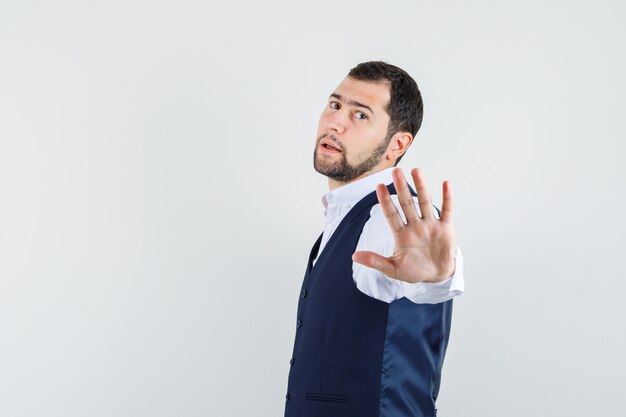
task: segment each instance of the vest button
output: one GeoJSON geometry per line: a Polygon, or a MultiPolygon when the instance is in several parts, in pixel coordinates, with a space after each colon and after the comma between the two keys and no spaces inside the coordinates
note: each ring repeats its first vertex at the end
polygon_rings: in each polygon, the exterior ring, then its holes
{"type": "Polygon", "coordinates": [[[294,358],[291,358],[289,364],[290,362],[291,367],[294,363],[294,358]]]}
{"type": "Polygon", "coordinates": [[[306,297],[307,293],[307,291],[306,290],[302,290],[302,292],[301,297],[304,298],[306,297]]]}
{"type": "Polygon", "coordinates": [[[300,328],[302,326],[302,322],[301,320],[297,320],[297,328],[300,328]]]}
{"type": "Polygon", "coordinates": [[[290,395],[288,392],[286,395],[286,401],[289,401],[290,399],[290,395]]]}

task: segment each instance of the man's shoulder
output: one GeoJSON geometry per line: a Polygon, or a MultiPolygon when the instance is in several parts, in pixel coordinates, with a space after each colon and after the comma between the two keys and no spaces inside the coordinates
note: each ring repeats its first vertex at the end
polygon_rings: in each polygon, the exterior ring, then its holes
{"type": "MultiPolygon", "coordinates": [[[[366,239],[368,248],[373,248],[381,246],[387,246],[394,243],[392,232],[382,209],[381,205],[377,202],[370,210],[370,216],[365,224],[362,237],[366,239]]],[[[399,201],[396,195],[391,195],[392,200],[398,209],[401,215],[404,218],[399,201]]]]}
{"type": "MultiPolygon", "coordinates": [[[[368,220],[368,224],[376,224],[382,223],[389,228],[388,224],[380,203],[376,203],[370,210],[370,219],[368,220]]],[[[404,223],[406,223],[406,218],[402,209],[397,195],[395,194],[390,195],[390,196],[404,223]]],[[[413,196],[413,200],[415,205],[418,212],[420,212],[419,203],[417,197],[413,196]]],[[[433,211],[436,217],[439,217],[439,209],[433,205],[433,211]]]]}

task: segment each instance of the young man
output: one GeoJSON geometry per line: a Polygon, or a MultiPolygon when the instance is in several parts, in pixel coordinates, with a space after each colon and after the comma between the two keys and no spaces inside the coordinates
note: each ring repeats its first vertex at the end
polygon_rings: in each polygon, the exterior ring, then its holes
{"type": "Polygon", "coordinates": [[[381,62],[366,62],[356,66],[332,93],[319,121],[314,157],[314,169],[328,177],[330,192],[323,197],[327,225],[312,250],[302,286],[296,321],[296,334],[289,378],[285,417],[371,417],[434,416],[442,366],[450,331],[452,298],[463,293],[462,259],[454,241],[452,188],[448,182],[443,183],[443,202],[440,213],[432,204],[420,169],[410,171],[418,198],[414,197],[400,169],[394,168],[411,144],[421,124],[423,111],[421,95],[415,81],[401,68],[381,62]]]}

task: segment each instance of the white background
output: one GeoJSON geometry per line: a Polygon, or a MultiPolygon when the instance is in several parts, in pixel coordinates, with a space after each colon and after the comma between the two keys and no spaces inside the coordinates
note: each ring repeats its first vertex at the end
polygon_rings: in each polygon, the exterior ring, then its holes
{"type": "Polygon", "coordinates": [[[422,166],[437,203],[442,179],[452,180],[456,193],[456,227],[466,262],[466,294],[457,300],[439,404],[439,416],[624,416],[623,393],[626,308],[624,304],[624,153],[626,100],[626,8],[621,1],[442,1],[176,1],[0,1],[0,416],[281,416],[283,408],[298,293],[308,253],[323,224],[322,196],[327,181],[311,168],[316,122],[328,96],[352,66],[362,61],[382,59],[406,69],[419,83],[425,102],[424,125],[400,167],[422,166]]]}

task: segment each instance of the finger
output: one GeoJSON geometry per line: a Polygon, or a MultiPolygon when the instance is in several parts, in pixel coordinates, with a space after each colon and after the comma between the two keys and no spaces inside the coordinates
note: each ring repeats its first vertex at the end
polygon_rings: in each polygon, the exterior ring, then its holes
{"type": "Polygon", "coordinates": [[[396,167],[392,172],[393,181],[400,204],[408,224],[419,221],[419,216],[412,196],[402,170],[396,167]]]}
{"type": "Polygon", "coordinates": [[[453,199],[453,192],[451,183],[448,181],[444,181],[443,186],[443,200],[440,219],[444,222],[449,223],[453,223],[453,212],[454,208],[453,199]]]}
{"type": "Polygon", "coordinates": [[[417,194],[418,202],[421,211],[422,219],[434,219],[434,211],[430,196],[426,187],[422,172],[419,168],[414,168],[411,172],[412,177],[415,185],[415,190],[417,194]]]}
{"type": "Polygon", "coordinates": [[[404,225],[404,224],[400,215],[390,196],[389,191],[385,185],[379,184],[376,188],[376,192],[378,200],[389,225],[393,233],[397,233],[404,225]]]}
{"type": "Polygon", "coordinates": [[[377,270],[389,277],[395,278],[395,266],[389,259],[382,256],[373,252],[365,251],[357,251],[352,256],[352,260],[358,263],[377,270]]]}

